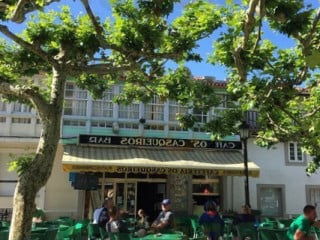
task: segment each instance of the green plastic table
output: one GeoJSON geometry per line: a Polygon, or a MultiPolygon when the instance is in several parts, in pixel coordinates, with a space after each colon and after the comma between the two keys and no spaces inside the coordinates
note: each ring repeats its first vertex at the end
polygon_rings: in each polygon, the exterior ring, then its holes
{"type": "Polygon", "coordinates": [[[148,235],[142,238],[134,238],[132,239],[150,240],[176,240],[183,239],[183,236],[180,234],[152,234],[148,235]]]}

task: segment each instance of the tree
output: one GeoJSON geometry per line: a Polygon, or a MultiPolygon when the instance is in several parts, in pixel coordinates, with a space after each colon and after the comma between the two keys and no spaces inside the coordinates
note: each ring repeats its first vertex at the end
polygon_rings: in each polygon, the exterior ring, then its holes
{"type": "Polygon", "coordinates": [[[45,185],[50,176],[60,135],[60,122],[63,110],[65,81],[69,78],[73,78],[79,86],[90,90],[95,97],[100,96],[115,79],[124,79],[128,95],[119,97],[118,101],[129,101],[133,98],[145,98],[149,92],[157,92],[164,97],[173,97],[172,91],[166,91],[167,87],[176,89],[176,95],[180,95],[183,101],[194,95],[186,89],[191,86],[190,72],[182,66],[184,61],[193,60],[201,61],[200,56],[193,51],[198,40],[208,36],[221,25],[220,10],[213,5],[204,1],[195,1],[187,5],[182,15],[169,22],[167,17],[173,10],[176,0],[132,0],[112,1],[112,16],[103,22],[96,16],[88,0],[74,1],[74,4],[83,4],[86,14],[73,17],[68,7],[64,7],[59,11],[48,10],[45,6],[55,1],[39,0],[35,1],[21,0],[7,0],[0,3],[0,32],[4,37],[0,43],[0,93],[9,100],[27,103],[36,109],[42,124],[42,130],[35,156],[22,156],[11,164],[18,172],[19,179],[15,191],[13,202],[14,206],[9,240],[29,239],[35,197],[40,188],[45,185]],[[10,30],[9,20],[26,24],[22,34],[17,34],[10,30]],[[169,60],[174,61],[180,65],[176,70],[166,69],[165,63],[169,60]],[[33,76],[40,74],[46,76],[39,82],[33,81],[33,76]],[[28,12],[36,12],[34,16],[25,17],[28,12]]]}
{"type": "MultiPolygon", "coordinates": [[[[239,123],[239,119],[243,119],[243,114],[249,110],[257,110],[259,116],[258,121],[259,129],[256,142],[261,146],[268,147],[277,142],[296,141],[301,143],[304,151],[312,156],[313,160],[306,169],[308,173],[314,173],[320,166],[320,87],[320,77],[319,73],[320,61],[320,10],[319,5],[312,1],[313,5],[309,4],[302,0],[285,1],[277,0],[243,0],[241,5],[232,4],[230,0],[224,12],[224,20],[225,29],[214,44],[215,50],[210,59],[213,64],[221,64],[228,67],[229,75],[228,92],[239,104],[237,114],[231,115],[227,113],[229,117],[226,126],[233,129],[239,123]],[[286,40],[289,46],[285,46],[278,42],[273,42],[272,36],[263,32],[272,31],[286,40]]],[[[210,130],[216,132],[215,124],[210,130]]],[[[222,122],[222,118],[218,118],[217,122],[222,122]]],[[[225,131],[224,134],[231,132],[225,131]]]]}

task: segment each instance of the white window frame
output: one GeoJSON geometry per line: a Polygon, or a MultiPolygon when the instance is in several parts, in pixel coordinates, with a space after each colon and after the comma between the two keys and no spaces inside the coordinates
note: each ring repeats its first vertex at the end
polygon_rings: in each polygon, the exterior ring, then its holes
{"type": "Polygon", "coordinates": [[[71,82],[67,82],[66,84],[65,93],[65,97],[64,115],[67,116],[79,116],[83,117],[87,115],[87,111],[88,105],[87,107],[88,99],[88,91],[83,89],[78,88],[75,84],[71,82]],[[68,111],[65,111],[66,109],[70,110],[71,108],[71,114],[67,114],[68,111]]]}
{"type": "Polygon", "coordinates": [[[144,105],[144,116],[147,121],[164,122],[165,112],[164,114],[165,106],[165,102],[161,100],[159,96],[155,95],[154,95],[152,100],[144,105]],[[151,111],[148,111],[149,110],[151,111]]]}
{"type": "Polygon", "coordinates": [[[173,100],[169,100],[169,122],[173,122],[177,123],[178,122],[177,117],[179,115],[184,115],[188,113],[188,107],[186,106],[184,106],[173,100]]]}
{"type": "Polygon", "coordinates": [[[104,118],[111,119],[113,118],[114,102],[113,104],[114,93],[113,88],[111,88],[104,92],[103,97],[102,99],[92,100],[92,110],[91,114],[92,118],[104,118]],[[95,106],[95,104],[97,104],[101,106],[99,107],[95,106]],[[99,110],[100,108],[100,112],[99,110]]]}
{"type": "Polygon", "coordinates": [[[301,143],[289,141],[291,142],[286,142],[284,145],[285,159],[286,165],[293,166],[306,165],[306,154],[303,153],[301,148],[300,144],[301,143]],[[301,155],[301,158],[299,158],[299,155],[301,155]],[[293,148],[293,153],[292,150],[292,146],[293,148]]]}

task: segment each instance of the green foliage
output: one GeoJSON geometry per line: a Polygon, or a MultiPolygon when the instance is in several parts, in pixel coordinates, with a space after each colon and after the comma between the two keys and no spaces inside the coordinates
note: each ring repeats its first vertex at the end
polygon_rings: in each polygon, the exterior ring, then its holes
{"type": "Polygon", "coordinates": [[[229,76],[228,91],[231,98],[235,99],[240,104],[235,107],[239,117],[227,112],[225,113],[231,117],[223,116],[231,122],[224,126],[222,122],[215,120],[207,126],[218,137],[230,134],[236,130],[231,126],[236,126],[246,111],[255,109],[258,113],[258,129],[256,143],[263,147],[270,147],[277,142],[296,141],[301,143],[305,152],[312,156],[314,160],[310,163],[307,169],[307,173],[313,173],[319,168],[320,150],[320,140],[319,75],[319,57],[320,27],[318,9],[311,6],[305,5],[305,1],[301,0],[288,1],[274,0],[267,0],[265,4],[256,9],[253,18],[249,21],[246,13],[251,1],[245,1],[238,5],[229,3],[223,12],[224,28],[220,36],[214,44],[214,51],[209,60],[214,64],[221,64],[228,68],[229,76]],[[280,47],[275,44],[264,34],[263,30],[269,28],[277,34],[285,35],[296,44],[292,47],[280,47]],[[226,129],[230,129],[229,133],[226,129]]]}
{"type": "Polygon", "coordinates": [[[18,155],[10,154],[11,160],[9,163],[9,167],[8,170],[11,171],[16,171],[19,177],[20,176],[25,172],[28,171],[28,170],[32,163],[34,158],[35,154],[28,154],[18,155]]]}

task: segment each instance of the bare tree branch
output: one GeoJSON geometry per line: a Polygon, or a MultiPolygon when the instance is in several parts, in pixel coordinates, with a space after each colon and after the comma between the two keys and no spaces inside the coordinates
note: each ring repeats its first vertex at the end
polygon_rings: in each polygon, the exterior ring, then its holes
{"type": "Polygon", "coordinates": [[[48,113],[50,108],[50,107],[46,100],[40,93],[38,88],[34,86],[23,87],[18,85],[14,86],[10,84],[7,82],[0,82],[0,93],[5,96],[10,96],[15,97],[22,100],[29,101],[33,104],[40,114],[43,113],[48,113]]]}
{"type": "Polygon", "coordinates": [[[0,32],[21,46],[32,52],[40,57],[45,61],[54,65],[55,63],[56,65],[55,61],[51,58],[50,58],[48,54],[38,47],[25,41],[9,30],[7,26],[0,24],[0,32]]]}
{"type": "MultiPolygon", "coordinates": [[[[34,11],[36,9],[41,7],[37,5],[36,5],[34,1],[28,0],[19,0],[10,19],[14,22],[18,23],[22,23],[25,19],[25,15],[30,12],[34,11]]],[[[45,4],[46,5],[48,5],[52,3],[53,2],[58,1],[60,0],[47,0],[45,4]]]]}
{"type": "Polygon", "coordinates": [[[255,16],[256,9],[258,5],[260,0],[251,0],[249,3],[249,7],[247,11],[247,15],[246,19],[244,23],[244,33],[243,48],[247,50],[248,46],[250,35],[255,25],[255,16]]]}
{"type": "Polygon", "coordinates": [[[304,114],[302,118],[308,118],[313,116],[320,111],[320,106],[319,106],[315,108],[314,109],[314,110],[308,113],[304,114]]]}
{"type": "Polygon", "coordinates": [[[92,23],[94,28],[97,35],[97,38],[100,44],[103,49],[107,49],[109,47],[106,41],[103,36],[103,29],[99,23],[98,22],[95,15],[94,14],[89,4],[89,1],[87,0],[81,0],[82,4],[83,4],[90,19],[92,23]]]}
{"type": "Polygon", "coordinates": [[[303,46],[307,47],[311,44],[312,38],[316,30],[318,24],[320,20],[320,8],[318,8],[317,12],[313,21],[313,23],[311,29],[308,34],[304,42],[305,45],[303,46]]]}

